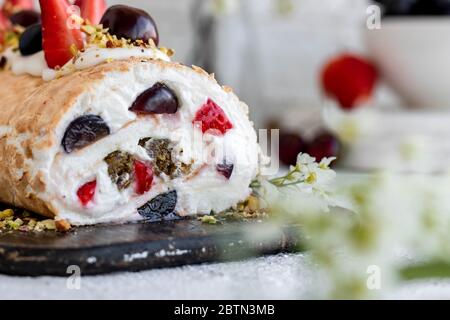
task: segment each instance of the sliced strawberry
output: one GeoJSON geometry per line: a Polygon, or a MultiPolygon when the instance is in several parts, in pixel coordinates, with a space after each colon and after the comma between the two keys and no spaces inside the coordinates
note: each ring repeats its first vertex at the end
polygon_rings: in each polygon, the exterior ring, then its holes
{"type": "Polygon", "coordinates": [[[0,45],[3,45],[5,40],[6,32],[9,26],[9,21],[1,11],[0,12],[0,45]]]}
{"type": "Polygon", "coordinates": [[[6,30],[8,28],[10,23],[9,22],[8,18],[6,18],[6,17],[1,11],[0,13],[0,30],[6,30]]]}
{"type": "Polygon", "coordinates": [[[77,195],[79,199],[83,206],[87,206],[93,199],[95,195],[97,185],[97,181],[96,180],[87,183],[78,189],[80,190],[77,191],[77,195]]]}
{"type": "Polygon", "coordinates": [[[71,16],[67,0],[40,0],[42,14],[43,40],[43,47],[47,63],[50,68],[60,67],[67,63],[73,56],[72,47],[74,46],[79,50],[83,48],[83,38],[82,33],[79,28],[69,28],[71,16]]]}
{"type": "Polygon", "coordinates": [[[233,126],[223,110],[212,100],[208,99],[207,103],[202,106],[200,110],[196,114],[193,123],[201,123],[203,133],[210,132],[208,133],[219,135],[223,135],[229,130],[233,128],[233,126]]]}
{"type": "Polygon", "coordinates": [[[74,4],[79,7],[80,7],[81,11],[81,17],[86,20],[95,25],[100,23],[102,17],[106,10],[107,6],[105,0],[76,0],[74,4]]]}
{"type": "Polygon", "coordinates": [[[8,17],[13,14],[19,11],[25,10],[29,10],[34,9],[34,1],[32,0],[5,0],[4,5],[3,3],[2,9],[3,13],[8,17]]]}
{"type": "Polygon", "coordinates": [[[135,190],[138,195],[141,195],[147,192],[151,189],[153,181],[153,172],[152,168],[148,165],[142,162],[136,160],[134,163],[134,168],[136,181],[136,185],[135,190]]]}
{"type": "Polygon", "coordinates": [[[343,109],[352,109],[363,103],[367,102],[371,98],[378,79],[378,74],[374,65],[370,62],[362,58],[348,54],[344,54],[334,59],[326,65],[322,72],[322,83],[324,91],[327,95],[337,100],[343,109]]]}

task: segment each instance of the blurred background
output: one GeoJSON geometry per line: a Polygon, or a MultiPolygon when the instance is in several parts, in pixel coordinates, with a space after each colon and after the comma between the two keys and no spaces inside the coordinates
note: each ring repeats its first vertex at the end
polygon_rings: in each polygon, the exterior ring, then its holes
{"type": "MultiPolygon", "coordinates": [[[[403,172],[434,173],[448,171],[450,160],[450,114],[448,110],[450,106],[450,42],[446,40],[450,34],[450,0],[177,0],[128,0],[128,5],[144,8],[151,14],[159,27],[161,45],[175,49],[174,60],[200,66],[215,74],[220,83],[233,87],[240,98],[250,106],[250,115],[257,129],[280,129],[280,158],[285,165],[295,164],[298,152],[307,152],[319,160],[327,155],[339,157],[335,167],[354,172],[387,169],[403,172]]],[[[123,0],[108,0],[109,5],[123,3],[123,0]]]]}
{"type": "MultiPolygon", "coordinates": [[[[388,168],[404,172],[439,172],[449,169],[446,160],[450,160],[450,147],[444,137],[450,136],[446,108],[450,107],[450,62],[450,47],[444,39],[450,34],[450,2],[446,0],[240,0],[130,0],[128,4],[144,8],[150,12],[159,26],[162,45],[176,49],[175,60],[204,67],[207,71],[215,73],[220,82],[233,87],[242,100],[250,104],[251,116],[257,128],[276,128],[281,130],[280,155],[284,164],[294,164],[297,152],[308,152],[317,158],[328,156],[339,156],[337,166],[355,171],[368,171],[388,168]]],[[[109,0],[112,5],[122,0],[109,0]]]]}
{"type": "MultiPolygon", "coordinates": [[[[190,64],[198,64],[214,73],[221,82],[233,87],[240,97],[252,107],[252,116],[258,127],[265,127],[266,123],[273,118],[281,118],[287,121],[286,125],[295,128],[302,125],[302,112],[308,113],[320,110],[321,102],[321,92],[318,83],[318,76],[323,63],[331,56],[347,49],[358,52],[365,52],[362,35],[368,1],[362,0],[203,0],[129,0],[127,4],[142,7],[148,10],[156,21],[159,27],[163,45],[176,49],[175,59],[190,64]],[[290,117],[291,112],[299,115],[294,118],[290,117]]],[[[109,0],[110,4],[124,2],[120,0],[109,0]]]]}

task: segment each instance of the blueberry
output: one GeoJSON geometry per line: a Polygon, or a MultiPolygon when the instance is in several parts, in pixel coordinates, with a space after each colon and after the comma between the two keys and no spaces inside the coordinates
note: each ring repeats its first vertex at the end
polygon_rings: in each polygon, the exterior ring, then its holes
{"type": "Polygon", "coordinates": [[[181,219],[175,212],[177,201],[177,191],[171,191],[164,194],[159,195],[138,209],[138,213],[142,216],[149,221],[160,221],[164,220],[167,221],[181,219]]]}
{"type": "Polygon", "coordinates": [[[225,164],[220,164],[216,166],[216,170],[227,179],[229,180],[231,177],[234,169],[234,165],[233,164],[229,164],[223,163],[225,164]]]}
{"type": "Polygon", "coordinates": [[[173,114],[177,112],[179,107],[178,99],[175,93],[166,85],[162,83],[157,83],[149,89],[143,92],[135,101],[129,110],[137,113],[146,114],[173,114]]]}
{"type": "Polygon", "coordinates": [[[19,47],[20,53],[24,56],[29,56],[39,52],[43,50],[42,43],[42,27],[40,23],[31,26],[26,29],[22,34],[19,41],[19,47]]]}
{"type": "Polygon", "coordinates": [[[105,13],[102,18],[100,24],[109,29],[109,33],[118,37],[133,40],[131,41],[141,40],[147,43],[151,38],[157,46],[159,43],[159,36],[156,24],[150,15],[146,12],[142,10],[124,5],[116,5],[110,7],[105,13]]]}
{"type": "Polygon", "coordinates": [[[9,19],[12,25],[18,25],[23,27],[26,28],[30,27],[30,26],[41,22],[41,14],[33,10],[22,10],[12,15],[9,19]]]}
{"type": "Polygon", "coordinates": [[[78,118],[71,122],[67,129],[65,133],[62,141],[62,145],[64,149],[67,153],[71,153],[75,150],[83,148],[96,141],[110,134],[110,129],[103,119],[99,116],[93,115],[86,115],[78,118]]]}

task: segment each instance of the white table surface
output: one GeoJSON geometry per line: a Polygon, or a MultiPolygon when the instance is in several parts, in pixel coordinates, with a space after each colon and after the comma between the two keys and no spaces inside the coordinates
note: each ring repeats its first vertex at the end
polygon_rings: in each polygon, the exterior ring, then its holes
{"type": "MultiPolygon", "coordinates": [[[[138,273],[120,273],[111,275],[88,277],[82,277],[80,290],[69,290],[66,286],[66,279],[62,278],[47,277],[35,278],[0,276],[0,300],[9,299],[195,299],[211,299],[215,300],[236,299],[298,299],[307,297],[308,290],[313,290],[318,283],[309,257],[301,254],[293,255],[282,254],[275,256],[271,256],[239,262],[213,264],[147,271],[138,273]]],[[[406,285],[389,294],[389,298],[412,299],[441,299],[450,298],[450,280],[446,281],[427,281],[406,285]]]]}

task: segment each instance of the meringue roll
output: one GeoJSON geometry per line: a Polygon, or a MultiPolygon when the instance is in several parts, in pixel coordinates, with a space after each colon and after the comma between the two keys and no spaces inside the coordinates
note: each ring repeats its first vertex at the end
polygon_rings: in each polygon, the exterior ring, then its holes
{"type": "Polygon", "coordinates": [[[141,58],[129,58],[124,60],[111,61],[78,71],[48,82],[39,77],[15,74],[7,70],[1,72],[0,81],[0,201],[21,208],[76,225],[146,220],[161,220],[228,210],[247,198],[251,193],[250,183],[258,174],[259,149],[254,128],[248,117],[248,107],[228,88],[220,86],[212,76],[200,69],[166,61],[141,58]]]}

